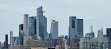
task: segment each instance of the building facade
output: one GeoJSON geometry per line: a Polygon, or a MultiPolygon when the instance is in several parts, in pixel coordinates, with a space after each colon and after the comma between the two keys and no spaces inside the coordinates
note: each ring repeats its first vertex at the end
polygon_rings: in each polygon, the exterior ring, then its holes
{"type": "Polygon", "coordinates": [[[58,33],[58,21],[54,20],[52,20],[51,25],[51,31],[50,32],[52,41],[52,45],[55,47],[57,45],[58,33]]]}
{"type": "Polygon", "coordinates": [[[47,34],[47,18],[43,15],[43,11],[42,6],[38,8],[37,11],[37,13],[36,24],[37,22],[36,26],[37,30],[36,28],[37,33],[36,34],[38,39],[39,37],[45,39],[45,37],[49,36],[47,34]]]}
{"type": "Polygon", "coordinates": [[[13,47],[13,31],[10,31],[10,46],[13,47]]]}
{"type": "Polygon", "coordinates": [[[29,17],[29,34],[32,38],[33,39],[37,40],[35,39],[37,39],[36,32],[36,20],[34,15],[33,17],[29,17]]]}
{"type": "Polygon", "coordinates": [[[51,25],[51,33],[50,31],[51,35],[51,39],[58,39],[58,21],[54,20],[52,20],[51,25]]]}
{"type": "Polygon", "coordinates": [[[24,21],[23,28],[25,35],[25,36],[29,36],[29,15],[28,14],[24,14],[24,21]]]}
{"type": "Polygon", "coordinates": [[[5,43],[4,47],[7,49],[8,49],[8,34],[6,34],[5,37],[5,42],[4,45],[5,43]]]}
{"type": "Polygon", "coordinates": [[[106,30],[106,34],[109,40],[108,42],[109,44],[108,43],[109,47],[108,45],[109,49],[111,49],[111,28],[107,28],[106,30]]]}
{"type": "Polygon", "coordinates": [[[76,37],[77,41],[78,45],[79,44],[80,38],[84,37],[83,36],[83,19],[76,19],[76,17],[75,16],[71,16],[70,18],[69,16],[69,45],[70,43],[72,38],[75,37],[76,37]]]}
{"type": "Polygon", "coordinates": [[[23,41],[24,33],[23,28],[23,24],[20,24],[19,27],[19,37],[20,45],[24,46],[23,45],[23,41]]]}

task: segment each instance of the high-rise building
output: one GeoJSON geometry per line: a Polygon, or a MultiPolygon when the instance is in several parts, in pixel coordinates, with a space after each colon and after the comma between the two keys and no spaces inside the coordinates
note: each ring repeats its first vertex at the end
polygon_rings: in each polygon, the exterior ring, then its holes
{"type": "Polygon", "coordinates": [[[55,46],[57,45],[58,33],[58,21],[54,20],[52,20],[51,25],[51,31],[50,32],[52,41],[52,45],[55,46]]]}
{"type": "Polygon", "coordinates": [[[33,17],[29,17],[29,34],[32,38],[33,39],[37,39],[36,36],[37,38],[36,33],[36,17],[35,16],[33,17]]]}
{"type": "Polygon", "coordinates": [[[54,20],[52,20],[51,25],[51,33],[50,31],[51,35],[51,39],[58,39],[58,21],[54,20]]]}
{"type": "Polygon", "coordinates": [[[85,37],[90,38],[90,39],[95,37],[95,35],[93,31],[93,26],[90,27],[91,31],[90,33],[85,34],[85,37]]]}
{"type": "Polygon", "coordinates": [[[98,29],[98,37],[104,36],[103,35],[103,30],[102,27],[99,31],[98,29]]]}
{"type": "Polygon", "coordinates": [[[90,38],[94,38],[95,36],[94,32],[93,31],[93,26],[89,27],[91,28],[91,31],[89,36],[90,38]]]}
{"type": "Polygon", "coordinates": [[[37,16],[36,21],[37,25],[36,23],[36,28],[37,34],[36,32],[37,38],[40,37],[44,39],[46,39],[44,38],[48,36],[47,33],[47,18],[43,15],[43,11],[42,6],[38,8],[37,11],[37,16]]]}
{"type": "Polygon", "coordinates": [[[5,46],[3,46],[7,49],[8,49],[8,34],[6,34],[5,37],[5,46]]]}
{"type": "Polygon", "coordinates": [[[99,29],[101,30],[98,30],[98,48],[101,49],[103,48],[104,38],[103,33],[103,29],[99,29]]]}
{"type": "Polygon", "coordinates": [[[20,24],[19,26],[19,30],[23,30],[23,24],[20,24]]]}
{"type": "Polygon", "coordinates": [[[25,36],[29,36],[29,15],[28,14],[24,14],[24,21],[23,28],[25,35],[25,36]]]}
{"type": "Polygon", "coordinates": [[[106,34],[109,40],[108,43],[109,47],[108,45],[109,48],[107,49],[111,49],[111,28],[107,28],[106,30],[106,34]]]}
{"type": "Polygon", "coordinates": [[[78,44],[79,42],[81,37],[82,39],[83,35],[83,19],[76,19],[76,17],[75,16],[71,16],[70,18],[69,16],[69,45],[71,40],[73,37],[76,37],[77,41],[78,44]]]}
{"type": "Polygon", "coordinates": [[[107,37],[111,37],[111,28],[107,28],[106,31],[107,37]]]}
{"type": "Polygon", "coordinates": [[[23,24],[20,24],[19,27],[19,37],[20,45],[23,45],[23,39],[24,35],[23,28],[23,24]]]}
{"type": "Polygon", "coordinates": [[[31,36],[29,34],[29,15],[28,14],[24,14],[24,22],[23,27],[23,31],[25,35],[23,37],[23,45],[25,46],[27,41],[29,40],[27,39],[31,39],[31,36]]]}
{"type": "Polygon", "coordinates": [[[10,46],[13,47],[13,31],[10,31],[10,46]]]}
{"type": "Polygon", "coordinates": [[[82,39],[83,36],[83,19],[77,19],[77,43],[79,43],[81,37],[82,39]]]}

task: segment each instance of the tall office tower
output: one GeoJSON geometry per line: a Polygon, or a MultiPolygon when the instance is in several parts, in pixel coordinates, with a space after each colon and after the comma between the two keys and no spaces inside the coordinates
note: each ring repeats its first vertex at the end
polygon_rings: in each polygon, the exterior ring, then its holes
{"type": "Polygon", "coordinates": [[[94,38],[95,36],[94,32],[93,31],[93,26],[89,27],[91,28],[91,31],[89,36],[90,38],[94,38]]]}
{"type": "Polygon", "coordinates": [[[79,44],[80,38],[84,37],[83,36],[83,19],[77,19],[77,41],[79,44]]]}
{"type": "Polygon", "coordinates": [[[55,46],[56,46],[58,37],[58,21],[54,20],[52,20],[51,25],[51,32],[49,33],[51,33],[52,45],[55,46]]]}
{"type": "Polygon", "coordinates": [[[101,46],[103,46],[104,38],[103,33],[103,29],[99,29],[101,30],[98,30],[98,48],[100,49],[104,48],[101,46]]]}
{"type": "Polygon", "coordinates": [[[76,17],[72,16],[70,17],[69,18],[69,44],[67,45],[70,45],[70,40],[71,42],[72,37],[76,37],[77,39],[76,34],[76,30],[78,29],[74,26],[78,26],[76,24],[76,17]]]}
{"type": "Polygon", "coordinates": [[[13,47],[13,31],[10,31],[10,46],[13,47]]]}
{"type": "Polygon", "coordinates": [[[108,46],[109,44],[108,48],[109,47],[108,49],[111,49],[111,28],[107,28],[106,30],[106,34],[109,40],[108,42],[109,42],[108,46]]]}
{"type": "Polygon", "coordinates": [[[98,29],[98,37],[103,37],[103,29],[102,27],[99,31],[98,29]]]}
{"type": "Polygon", "coordinates": [[[47,18],[43,15],[43,11],[42,6],[38,8],[37,11],[37,20],[36,21],[37,25],[36,23],[37,30],[36,28],[37,34],[36,32],[37,38],[40,37],[44,39],[45,39],[46,36],[47,38],[47,18]]]}
{"type": "Polygon", "coordinates": [[[58,39],[58,21],[54,20],[52,20],[51,25],[51,33],[50,31],[51,35],[51,39],[58,39]]]}
{"type": "Polygon", "coordinates": [[[111,28],[107,28],[106,31],[106,33],[107,37],[111,37],[111,28]]]}
{"type": "Polygon", "coordinates": [[[75,37],[76,37],[77,41],[75,42],[79,43],[81,37],[82,39],[83,35],[83,19],[76,19],[76,17],[75,16],[71,16],[70,18],[69,16],[69,42],[68,46],[70,43],[72,38],[75,37]]]}
{"type": "Polygon", "coordinates": [[[5,48],[8,49],[8,34],[6,34],[5,37],[5,48]]]}
{"type": "Polygon", "coordinates": [[[29,35],[33,38],[31,39],[36,39],[36,21],[35,17],[29,17],[29,35]]]}
{"type": "Polygon", "coordinates": [[[24,35],[23,28],[23,24],[20,24],[19,27],[19,37],[20,45],[23,45],[23,39],[24,35]]]}
{"type": "Polygon", "coordinates": [[[23,41],[23,45],[26,46],[27,44],[28,39],[31,39],[31,36],[29,36],[29,18],[28,14],[24,14],[24,20],[23,29],[25,36],[24,34],[23,41]]]}
{"type": "Polygon", "coordinates": [[[24,25],[23,29],[25,34],[25,36],[29,36],[29,15],[28,14],[24,14],[24,22],[23,27],[24,25]]]}

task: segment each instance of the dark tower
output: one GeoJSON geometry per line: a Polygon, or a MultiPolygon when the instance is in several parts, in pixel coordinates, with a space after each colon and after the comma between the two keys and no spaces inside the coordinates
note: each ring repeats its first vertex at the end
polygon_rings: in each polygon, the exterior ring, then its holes
{"type": "Polygon", "coordinates": [[[106,30],[106,34],[109,40],[108,43],[109,41],[109,48],[107,49],[111,49],[111,28],[107,28],[106,30]]]}
{"type": "Polygon", "coordinates": [[[5,37],[5,48],[8,49],[8,34],[6,34],[5,37]]]}

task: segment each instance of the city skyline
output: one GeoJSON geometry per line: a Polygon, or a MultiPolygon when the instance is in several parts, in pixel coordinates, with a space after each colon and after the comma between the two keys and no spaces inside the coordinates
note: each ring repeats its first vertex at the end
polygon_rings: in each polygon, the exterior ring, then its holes
{"type": "MultiPolygon", "coordinates": [[[[55,20],[59,21],[59,35],[63,35],[61,34],[65,33],[65,35],[68,34],[68,29],[69,25],[68,24],[69,16],[75,16],[79,18],[83,18],[85,20],[84,25],[84,34],[89,33],[90,31],[90,29],[89,29],[92,24],[94,26],[94,30],[95,34],[97,34],[97,30],[100,30],[98,29],[103,28],[104,32],[103,31],[104,35],[106,31],[105,32],[106,28],[111,27],[110,12],[111,11],[110,8],[111,8],[110,6],[111,4],[109,4],[107,2],[111,3],[108,1],[103,2],[103,0],[101,1],[99,0],[96,4],[93,5],[93,4],[94,1],[93,0],[91,4],[90,2],[92,1],[90,1],[86,2],[85,1],[81,2],[74,0],[76,1],[75,2],[83,4],[84,4],[83,7],[84,5],[83,9],[78,7],[83,6],[81,5],[77,5],[79,4],[72,6],[73,5],[69,5],[72,4],[73,4],[74,1],[70,0],[72,1],[71,4],[70,2],[62,1],[56,1],[57,4],[58,2],[58,4],[54,6],[54,7],[50,5],[51,6],[47,6],[49,5],[48,3],[52,4],[50,3],[53,1],[47,2],[46,6],[45,3],[45,1],[41,1],[39,2],[44,2],[44,3],[43,7],[45,12],[45,10],[47,11],[43,14],[48,18],[48,23],[47,21],[48,25],[47,24],[48,28],[48,32],[50,32],[51,24],[50,26],[51,22],[51,19],[55,19],[55,20]],[[94,6],[91,7],[99,6],[101,6],[99,7],[94,8],[90,8],[90,7],[88,4],[88,8],[87,7],[88,2],[89,2],[90,5],[92,5],[94,6]],[[70,3],[70,4],[66,5],[67,6],[63,5],[57,5],[62,3],[70,3]],[[107,3],[107,4],[103,5],[105,4],[101,4],[103,3],[107,3]],[[63,28],[65,28],[65,32],[64,30],[63,28]],[[105,9],[105,10],[102,9],[106,8],[105,9]],[[89,10],[92,9],[91,11],[89,10]],[[55,7],[57,8],[54,8],[55,7]],[[101,8],[100,7],[101,7],[103,7],[101,8]],[[93,10],[95,11],[92,11],[93,10]],[[107,12],[104,12],[105,11],[107,12]],[[63,25],[64,24],[66,25],[63,25]]],[[[13,35],[16,36],[18,36],[19,32],[19,30],[18,32],[19,27],[18,25],[22,23],[23,23],[23,14],[29,14],[29,16],[35,16],[36,12],[35,12],[37,7],[41,6],[43,4],[39,3],[36,4],[36,0],[32,1],[28,1],[30,0],[26,1],[27,0],[22,1],[21,0],[17,2],[19,3],[22,2],[21,4],[23,4],[22,6],[16,5],[18,6],[12,4],[15,4],[14,1],[10,2],[12,1],[6,2],[8,0],[2,1],[4,0],[0,1],[4,3],[0,3],[2,7],[0,10],[2,11],[0,15],[1,15],[0,18],[1,16],[0,20],[1,24],[0,27],[1,27],[0,31],[1,29],[0,35],[1,33],[0,41],[4,40],[4,38],[3,38],[5,34],[10,34],[10,30],[14,31],[13,32],[13,35]],[[21,8],[15,9],[12,8],[16,7],[17,7],[17,6],[21,8]],[[33,4],[31,3],[27,3],[30,2],[34,2],[33,4]],[[26,5],[28,7],[22,7],[26,5]],[[23,2],[26,2],[25,5],[23,2]],[[5,15],[6,14],[8,15],[5,15]],[[9,16],[11,17],[8,17],[9,16]],[[6,18],[7,17],[9,18],[6,18]],[[7,20],[9,21],[6,21],[7,20]]]]}

